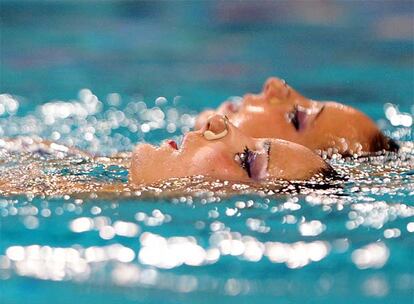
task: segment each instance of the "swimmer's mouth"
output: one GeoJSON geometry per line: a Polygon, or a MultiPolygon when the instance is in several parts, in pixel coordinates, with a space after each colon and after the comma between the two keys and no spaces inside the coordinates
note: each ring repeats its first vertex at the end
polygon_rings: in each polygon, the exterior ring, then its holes
{"type": "Polygon", "coordinates": [[[171,139],[164,141],[164,145],[168,145],[167,146],[175,151],[179,151],[185,147],[187,139],[189,136],[191,132],[186,134],[183,137],[177,141],[171,139]]]}
{"type": "Polygon", "coordinates": [[[173,140],[168,140],[167,143],[169,146],[175,150],[179,150],[177,142],[173,140]]]}

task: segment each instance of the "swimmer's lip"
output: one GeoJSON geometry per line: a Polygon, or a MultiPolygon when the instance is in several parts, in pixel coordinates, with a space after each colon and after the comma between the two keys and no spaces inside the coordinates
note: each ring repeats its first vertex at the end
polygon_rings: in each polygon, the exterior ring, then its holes
{"type": "Polygon", "coordinates": [[[167,143],[169,146],[175,150],[178,150],[178,146],[176,142],[177,141],[172,140],[168,140],[167,143]]]}
{"type": "Polygon", "coordinates": [[[188,133],[184,135],[182,140],[178,143],[175,140],[171,139],[166,139],[160,147],[167,147],[167,149],[170,149],[174,151],[181,151],[184,147],[186,143],[187,139],[192,132],[188,132],[188,133]]]}
{"type": "Polygon", "coordinates": [[[180,148],[176,141],[171,139],[166,139],[168,140],[164,140],[159,146],[153,146],[154,148],[158,150],[159,149],[165,149],[175,151],[179,151],[180,148]]]}

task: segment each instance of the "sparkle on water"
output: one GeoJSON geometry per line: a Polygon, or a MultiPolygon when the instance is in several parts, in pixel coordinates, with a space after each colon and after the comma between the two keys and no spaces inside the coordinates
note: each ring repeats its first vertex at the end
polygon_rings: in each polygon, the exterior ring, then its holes
{"type": "Polygon", "coordinates": [[[354,289],[369,297],[385,297],[395,289],[408,296],[414,287],[412,250],[414,227],[413,143],[411,139],[412,114],[402,113],[392,104],[385,104],[384,115],[388,120],[387,131],[395,139],[404,141],[400,153],[352,160],[335,157],[329,162],[349,179],[327,185],[317,180],[307,184],[274,182],[262,186],[205,180],[201,177],[168,181],[157,186],[138,189],[129,187],[127,180],[129,152],[138,141],[158,142],[162,138],[170,136],[178,140],[194,125],[194,114],[180,107],[178,97],[171,101],[159,96],[152,105],[133,98],[125,100],[117,93],[109,94],[104,104],[89,89],[82,89],[77,100],[48,102],[38,107],[33,113],[18,116],[19,98],[6,94],[0,95],[0,136],[6,138],[27,135],[18,141],[0,140],[0,186],[3,196],[0,200],[0,219],[2,234],[0,250],[0,279],[6,281],[17,276],[45,280],[127,288],[138,297],[140,290],[200,294],[215,292],[224,296],[251,295],[289,295],[302,286],[312,286],[311,294],[326,295],[340,293],[341,288],[354,289]],[[353,274],[358,271],[373,271],[359,280],[353,280],[353,274]],[[302,279],[287,279],[287,271],[297,272],[302,279]],[[69,149],[65,146],[75,146],[86,151],[69,149]],[[48,139],[50,143],[40,143],[39,138],[48,139]],[[347,273],[339,269],[350,268],[347,273]]]}

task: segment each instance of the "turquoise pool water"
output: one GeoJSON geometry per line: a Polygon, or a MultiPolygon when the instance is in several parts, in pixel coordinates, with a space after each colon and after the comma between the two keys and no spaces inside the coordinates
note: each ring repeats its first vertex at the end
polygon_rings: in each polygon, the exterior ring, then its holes
{"type": "MultiPolygon", "coordinates": [[[[354,161],[333,160],[334,167],[352,174],[342,187],[271,195],[260,193],[223,198],[212,193],[203,196],[147,199],[132,198],[106,199],[64,196],[1,196],[0,202],[0,303],[194,303],[280,303],[302,302],[307,303],[408,303],[414,300],[414,178],[412,121],[414,93],[413,54],[413,7],[409,2],[333,3],[277,2],[240,3],[224,2],[106,2],[102,3],[2,1],[0,13],[1,64],[0,77],[0,133],[1,137],[37,136],[104,155],[130,150],[139,141],[157,143],[168,137],[179,138],[192,127],[195,113],[208,106],[215,106],[228,97],[258,90],[269,75],[279,75],[303,93],[316,99],[330,99],[344,102],[365,111],[393,138],[402,142],[403,150],[399,155],[354,161]]],[[[0,171],[36,165],[46,176],[67,175],[91,181],[126,182],[128,170],[121,166],[106,166],[68,157],[58,160],[52,155],[37,155],[33,158],[1,150],[0,171]]]]}

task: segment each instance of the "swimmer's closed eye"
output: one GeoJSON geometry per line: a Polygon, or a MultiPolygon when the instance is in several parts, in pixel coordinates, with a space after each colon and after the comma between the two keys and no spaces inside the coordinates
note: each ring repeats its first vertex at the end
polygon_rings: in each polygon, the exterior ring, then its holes
{"type": "Polygon", "coordinates": [[[249,178],[251,178],[251,170],[250,166],[252,162],[256,157],[255,153],[252,151],[246,146],[243,152],[241,153],[237,153],[234,158],[237,163],[247,172],[249,178]]]}
{"type": "Polygon", "coordinates": [[[300,128],[299,111],[297,105],[295,105],[293,111],[289,113],[288,114],[288,120],[294,127],[297,132],[300,128]]]}
{"type": "Polygon", "coordinates": [[[322,106],[321,108],[317,110],[309,109],[302,107],[298,105],[295,105],[292,111],[287,114],[287,119],[294,127],[296,131],[300,131],[304,129],[309,122],[309,116],[314,116],[313,120],[314,120],[319,117],[319,116],[323,111],[325,107],[326,106],[322,106]]]}
{"type": "Polygon", "coordinates": [[[263,179],[267,177],[267,171],[269,162],[270,154],[270,142],[264,142],[263,147],[265,151],[252,151],[246,146],[242,153],[236,153],[234,158],[237,163],[247,172],[248,177],[258,181],[263,179]]]}

